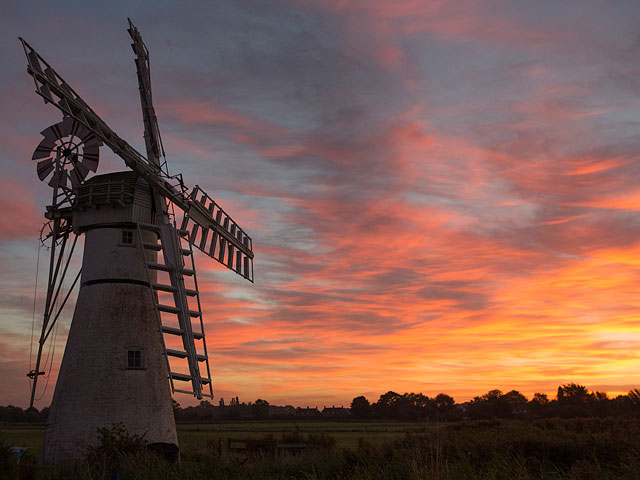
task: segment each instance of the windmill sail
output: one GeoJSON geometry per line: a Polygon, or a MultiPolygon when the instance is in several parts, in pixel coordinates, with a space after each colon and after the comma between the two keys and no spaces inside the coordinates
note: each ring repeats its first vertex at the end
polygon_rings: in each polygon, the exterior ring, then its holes
{"type": "Polygon", "coordinates": [[[215,217],[216,225],[208,227],[206,222],[198,222],[189,215],[185,214],[182,221],[181,230],[188,232],[188,239],[190,243],[210,257],[221,263],[247,279],[253,282],[253,266],[252,259],[245,252],[247,250],[252,251],[252,240],[229,216],[225,211],[196,184],[190,195],[191,200],[202,206],[208,212],[211,217],[215,217]],[[228,236],[236,239],[235,244],[227,241],[228,236]],[[224,236],[220,234],[220,225],[228,235],[224,236]],[[235,247],[238,243],[244,246],[245,251],[235,247]]]}
{"type": "Polygon", "coordinates": [[[129,26],[128,31],[134,43],[131,45],[136,57],[135,61],[136,65],[142,109],[144,126],[144,136],[148,160],[155,164],[160,165],[160,156],[164,154],[157,119],[153,105],[150,74],[149,54],[147,49],[138,30],[128,18],[129,26]]]}
{"type": "MultiPolygon", "coordinates": [[[[215,234],[218,243],[213,256],[210,248],[204,251],[210,256],[253,283],[253,255],[251,238],[227,215],[219,214],[215,207],[211,209],[212,201],[208,195],[209,203],[196,200],[194,196],[187,194],[187,190],[180,178],[168,176],[157,164],[150,162],[113,131],[26,41],[20,38],[28,60],[28,72],[34,79],[37,93],[48,103],[52,103],[66,115],[73,118],[93,133],[117,155],[123,159],[125,164],[149,182],[154,191],[162,194],[169,201],[184,211],[189,221],[197,224],[199,229],[209,232],[210,238],[215,234]],[[233,259],[229,261],[229,251],[233,252],[233,259]]],[[[190,235],[191,243],[200,249],[200,242],[195,244],[190,235]]]]}

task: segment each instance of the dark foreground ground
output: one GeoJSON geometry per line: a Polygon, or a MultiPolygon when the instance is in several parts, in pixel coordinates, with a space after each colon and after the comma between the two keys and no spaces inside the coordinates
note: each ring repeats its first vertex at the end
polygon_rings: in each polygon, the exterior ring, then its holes
{"type": "Polygon", "coordinates": [[[89,452],[86,460],[55,467],[36,465],[35,458],[43,433],[42,427],[0,426],[0,439],[4,439],[4,445],[25,445],[29,448],[19,465],[5,457],[6,448],[0,449],[0,478],[33,479],[389,479],[592,479],[640,479],[640,419],[601,419],[550,419],[531,421],[504,420],[463,422],[439,425],[418,423],[380,422],[251,422],[179,425],[182,461],[171,463],[146,450],[138,439],[114,431],[106,434],[100,447],[89,452]],[[238,440],[259,440],[252,443],[238,440]]]}

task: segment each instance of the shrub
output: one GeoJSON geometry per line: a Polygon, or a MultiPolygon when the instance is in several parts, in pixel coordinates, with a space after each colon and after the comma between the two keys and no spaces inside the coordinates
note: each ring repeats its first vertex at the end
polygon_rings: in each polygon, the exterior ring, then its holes
{"type": "Polygon", "coordinates": [[[105,462],[110,463],[128,454],[137,454],[146,450],[147,442],[143,436],[129,433],[121,422],[108,427],[97,428],[98,440],[96,445],[87,448],[86,457],[87,461],[91,464],[99,462],[105,462]]]}

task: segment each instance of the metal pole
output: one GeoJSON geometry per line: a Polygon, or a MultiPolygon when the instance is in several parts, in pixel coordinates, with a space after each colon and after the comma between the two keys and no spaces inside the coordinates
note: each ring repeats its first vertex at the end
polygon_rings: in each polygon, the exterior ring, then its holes
{"type": "Polygon", "coordinates": [[[33,407],[38,377],[46,372],[39,371],[42,352],[45,340],[45,332],[49,320],[50,310],[50,306],[54,288],[54,268],[56,248],[56,242],[59,229],[60,218],[56,215],[55,206],[57,205],[58,187],[58,183],[61,165],[60,164],[60,148],[58,146],[55,160],[56,169],[54,174],[55,182],[54,181],[52,204],[54,208],[52,235],[52,241],[50,257],[49,272],[47,291],[41,336],[40,337],[35,369],[26,375],[33,378],[29,408],[33,407]]]}

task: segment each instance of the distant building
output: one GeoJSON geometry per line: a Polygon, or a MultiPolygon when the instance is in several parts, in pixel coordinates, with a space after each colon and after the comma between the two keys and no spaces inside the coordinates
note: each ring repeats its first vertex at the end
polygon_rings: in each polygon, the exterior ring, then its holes
{"type": "Polygon", "coordinates": [[[298,407],[296,410],[296,416],[299,417],[318,417],[320,416],[320,412],[317,407],[311,408],[307,406],[308,407],[304,408],[298,407]]]}
{"type": "Polygon", "coordinates": [[[342,406],[338,407],[333,406],[331,407],[324,407],[322,412],[322,416],[324,417],[341,418],[350,416],[350,409],[342,406]]]}

